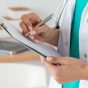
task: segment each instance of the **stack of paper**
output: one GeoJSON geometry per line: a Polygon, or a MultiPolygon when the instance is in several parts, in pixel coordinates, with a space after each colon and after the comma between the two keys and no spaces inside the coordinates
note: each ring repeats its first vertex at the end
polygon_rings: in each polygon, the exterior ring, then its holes
{"type": "Polygon", "coordinates": [[[21,32],[17,31],[19,30],[17,29],[10,23],[4,20],[3,22],[4,26],[4,29],[14,38],[22,44],[28,48],[30,48],[40,54],[46,57],[47,56],[59,56],[59,54],[56,50],[55,48],[54,48],[50,45],[46,43],[40,43],[38,44],[31,41],[22,35],[21,32]]]}

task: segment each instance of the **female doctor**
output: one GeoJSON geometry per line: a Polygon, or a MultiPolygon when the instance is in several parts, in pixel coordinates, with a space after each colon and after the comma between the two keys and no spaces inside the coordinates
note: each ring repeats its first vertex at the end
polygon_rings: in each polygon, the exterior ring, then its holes
{"type": "MultiPolygon", "coordinates": [[[[27,37],[30,39],[34,42],[39,43],[43,42],[47,42],[58,47],[58,48],[57,52],[61,54],[63,56],[58,57],[54,57],[52,56],[45,59],[43,58],[45,57],[41,57],[42,61],[46,67],[50,72],[55,80],[52,80],[51,83],[50,88],[88,88],[88,63],[87,65],[88,59],[88,23],[88,0],[65,0],[62,2],[67,1],[66,5],[64,9],[61,17],[59,23],[60,28],[59,29],[55,28],[49,28],[46,24],[40,27],[37,27],[33,28],[37,23],[41,21],[40,17],[34,13],[28,14],[23,15],[21,20],[22,20],[20,24],[23,30],[23,34],[25,34],[29,31],[30,31],[30,35],[27,37]],[[62,65],[60,66],[56,66],[52,64],[56,64],[59,63],[62,65]],[[53,30],[50,30],[51,29],[53,30]]],[[[57,18],[58,20],[58,17],[57,18]]]]}

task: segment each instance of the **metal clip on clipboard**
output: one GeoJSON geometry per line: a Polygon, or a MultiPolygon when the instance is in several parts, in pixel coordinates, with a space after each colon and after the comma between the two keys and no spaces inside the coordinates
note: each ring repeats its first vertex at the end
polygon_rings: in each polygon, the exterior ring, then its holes
{"type": "MultiPolygon", "coordinates": [[[[11,55],[21,53],[29,50],[28,49],[28,48],[25,47],[19,43],[11,41],[1,40],[0,41],[0,55],[11,55]]],[[[2,19],[0,19],[0,29],[6,29],[6,26],[4,24],[4,20],[2,19]]]]}

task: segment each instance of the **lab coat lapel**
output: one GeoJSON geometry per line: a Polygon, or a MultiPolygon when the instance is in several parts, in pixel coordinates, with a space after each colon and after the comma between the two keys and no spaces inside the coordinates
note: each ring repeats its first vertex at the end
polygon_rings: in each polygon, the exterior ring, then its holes
{"type": "Polygon", "coordinates": [[[67,4],[64,10],[60,20],[60,30],[61,28],[60,33],[58,47],[58,52],[62,54],[60,55],[67,56],[69,55],[70,47],[70,33],[72,21],[75,7],[75,4],[76,0],[68,0],[67,4]]]}

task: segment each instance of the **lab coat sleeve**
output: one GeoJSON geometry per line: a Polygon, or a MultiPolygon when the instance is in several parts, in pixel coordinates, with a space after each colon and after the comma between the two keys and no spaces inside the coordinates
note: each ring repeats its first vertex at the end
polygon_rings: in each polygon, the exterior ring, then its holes
{"type": "Polygon", "coordinates": [[[50,80],[49,88],[62,88],[62,85],[56,82],[52,76],[50,80]]]}

